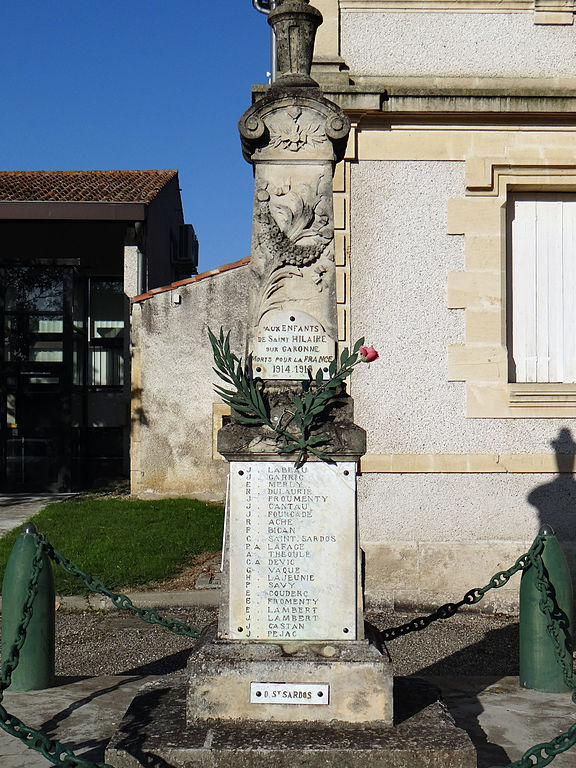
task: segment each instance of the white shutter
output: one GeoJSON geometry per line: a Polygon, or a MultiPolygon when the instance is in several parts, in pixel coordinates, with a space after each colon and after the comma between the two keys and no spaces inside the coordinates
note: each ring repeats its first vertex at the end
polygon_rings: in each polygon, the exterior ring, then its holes
{"type": "Polygon", "coordinates": [[[513,202],[511,237],[511,292],[512,354],[515,365],[517,382],[576,382],[576,349],[574,309],[574,300],[576,293],[576,199],[569,195],[517,195],[513,202]]]}

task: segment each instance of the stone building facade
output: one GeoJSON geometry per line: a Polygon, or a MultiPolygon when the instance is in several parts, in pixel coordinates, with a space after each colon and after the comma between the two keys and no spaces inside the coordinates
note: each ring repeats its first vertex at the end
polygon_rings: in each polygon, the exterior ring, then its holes
{"type": "MultiPolygon", "coordinates": [[[[381,361],[357,371],[351,382],[356,422],[368,431],[368,452],[361,461],[358,485],[361,542],[366,555],[366,592],[371,601],[424,605],[457,598],[515,560],[546,521],[554,527],[571,562],[576,564],[576,485],[572,475],[576,445],[571,420],[576,414],[574,299],[576,293],[575,158],[576,35],[571,2],[475,0],[315,0],[325,19],[318,32],[313,74],[327,97],[345,109],[353,124],[345,159],[334,176],[339,342],[346,346],[362,336],[381,351],[381,361]]],[[[244,264],[137,300],[133,320],[142,330],[142,378],[165,366],[160,353],[173,317],[186,314],[186,331],[181,323],[177,361],[170,359],[171,408],[161,411],[143,381],[138,461],[133,463],[137,491],[224,496],[225,466],[214,452],[212,437],[225,412],[212,393],[206,326],[231,328],[237,351],[241,352],[245,304],[243,281],[249,265],[244,264]],[[169,470],[162,475],[158,436],[171,444],[162,452],[169,470]]],[[[489,596],[489,604],[500,609],[516,606],[518,583],[514,581],[489,596]]],[[[257,99],[266,88],[253,89],[257,99]]]]}

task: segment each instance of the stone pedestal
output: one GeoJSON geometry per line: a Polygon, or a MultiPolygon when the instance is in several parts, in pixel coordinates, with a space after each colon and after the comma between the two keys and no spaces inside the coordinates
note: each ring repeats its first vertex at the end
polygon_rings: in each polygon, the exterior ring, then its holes
{"type": "Polygon", "coordinates": [[[391,724],[393,713],[391,664],[383,653],[366,641],[323,643],[296,643],[292,641],[285,644],[249,642],[229,642],[217,640],[213,630],[194,651],[188,664],[187,724],[211,719],[240,723],[254,721],[279,722],[334,722],[391,724]]]}
{"type": "Polygon", "coordinates": [[[185,716],[186,688],[184,678],[176,678],[148,687],[135,699],[106,751],[105,761],[116,768],[138,768],[143,765],[161,768],[298,768],[446,768],[475,768],[477,763],[475,749],[466,733],[455,727],[453,719],[440,700],[438,689],[415,679],[396,679],[394,686],[396,719],[394,725],[309,722],[272,722],[199,720],[187,724],[185,716]]]}

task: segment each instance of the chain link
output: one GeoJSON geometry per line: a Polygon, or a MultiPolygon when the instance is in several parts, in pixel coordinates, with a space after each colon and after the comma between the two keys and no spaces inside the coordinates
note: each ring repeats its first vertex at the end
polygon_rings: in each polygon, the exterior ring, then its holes
{"type": "Polygon", "coordinates": [[[13,672],[17,668],[20,658],[20,651],[26,639],[26,631],[32,616],[34,600],[37,594],[40,574],[43,566],[43,557],[45,553],[66,571],[82,579],[91,591],[108,596],[117,608],[132,611],[145,621],[162,626],[178,635],[196,638],[200,637],[200,631],[181,622],[166,620],[153,610],[137,608],[126,595],[115,593],[105,587],[102,582],[86,574],[75,564],[53,548],[51,544],[41,534],[30,534],[36,536],[36,547],[32,564],[31,574],[22,611],[22,615],[16,631],[16,639],[12,646],[2,669],[3,677],[0,683],[0,728],[21,740],[26,746],[39,752],[50,762],[64,768],[114,768],[106,763],[96,763],[84,760],[76,756],[70,748],[23,723],[20,719],[9,713],[2,705],[4,691],[10,686],[13,672]]]}
{"type": "MultiPolygon", "coordinates": [[[[536,585],[541,594],[539,606],[546,620],[546,627],[553,643],[556,659],[560,665],[565,684],[573,691],[572,699],[576,704],[576,679],[573,669],[573,657],[566,641],[569,631],[569,624],[568,617],[558,606],[553,585],[551,583],[541,556],[543,547],[543,543],[541,548],[531,548],[527,554],[527,562],[525,566],[529,565],[535,568],[537,577],[536,585]]],[[[542,768],[552,762],[555,757],[573,746],[576,742],[576,722],[570,728],[553,739],[533,746],[516,762],[509,764],[506,768],[542,768]]],[[[491,768],[504,768],[503,766],[494,766],[491,768]]]]}
{"type": "MultiPolygon", "coordinates": [[[[115,593],[105,587],[101,581],[90,576],[59,552],[40,534],[30,534],[36,536],[36,548],[21,617],[16,632],[16,638],[2,667],[2,679],[0,683],[0,727],[8,733],[18,738],[27,746],[39,752],[50,762],[64,768],[113,768],[105,763],[95,763],[76,757],[72,750],[59,742],[51,740],[44,734],[26,725],[2,706],[4,692],[10,685],[13,673],[18,665],[32,613],[45,553],[67,572],[81,579],[91,591],[107,596],[117,608],[132,611],[145,621],[162,626],[177,634],[195,638],[199,637],[200,631],[181,622],[165,620],[154,610],[137,608],[126,595],[115,593]]],[[[561,665],[565,682],[574,692],[573,699],[576,703],[576,678],[573,671],[571,655],[565,641],[568,628],[567,616],[557,607],[554,590],[541,557],[546,537],[538,535],[528,551],[519,557],[510,569],[496,573],[484,587],[469,590],[459,602],[445,604],[432,613],[381,633],[382,640],[388,641],[413,631],[420,631],[435,621],[453,616],[461,607],[478,603],[489,590],[503,587],[512,576],[530,565],[536,569],[538,589],[541,593],[539,607],[546,618],[547,628],[553,642],[557,660],[561,665]]],[[[549,741],[533,746],[516,762],[510,764],[505,768],[544,768],[559,754],[576,744],[576,722],[569,730],[549,741]]]]}
{"type": "Polygon", "coordinates": [[[61,553],[56,550],[49,542],[45,541],[46,550],[49,557],[67,572],[81,579],[92,592],[103,595],[109,598],[115,607],[121,610],[129,610],[135,613],[143,620],[151,624],[159,625],[180,636],[185,636],[195,639],[199,638],[201,633],[199,629],[178,621],[165,619],[152,609],[144,609],[136,607],[126,595],[110,591],[101,581],[83,572],[76,564],[69,560],[61,553]]]}
{"type": "MultiPolygon", "coordinates": [[[[538,535],[529,550],[518,558],[510,569],[496,573],[485,586],[468,591],[458,603],[446,603],[431,614],[417,618],[402,625],[382,631],[381,636],[385,642],[414,631],[420,631],[436,620],[448,618],[454,615],[461,607],[478,603],[489,590],[499,588],[505,585],[513,575],[529,566],[535,567],[537,576],[536,585],[541,594],[539,606],[546,619],[547,630],[552,640],[557,661],[561,666],[566,686],[573,690],[572,700],[576,703],[576,678],[573,671],[573,659],[565,641],[569,630],[567,617],[557,604],[553,586],[550,582],[541,556],[544,548],[545,539],[544,535],[538,535]]],[[[544,768],[558,755],[576,744],[576,722],[570,728],[550,741],[535,745],[525,752],[519,760],[505,766],[492,766],[492,768],[544,768]]]]}
{"type": "Polygon", "coordinates": [[[540,556],[544,546],[544,539],[540,534],[535,539],[528,552],[521,555],[510,569],[496,573],[484,587],[470,589],[459,602],[453,603],[446,603],[427,616],[420,616],[402,625],[384,630],[380,633],[381,639],[386,642],[414,631],[421,631],[437,620],[450,618],[461,608],[466,605],[472,605],[478,603],[489,590],[503,587],[513,575],[525,568],[532,557],[541,562],[540,556]]]}
{"type": "Polygon", "coordinates": [[[72,750],[59,742],[51,739],[43,733],[26,725],[17,717],[9,713],[2,705],[5,690],[10,686],[13,673],[20,661],[20,652],[26,640],[27,629],[33,614],[33,606],[38,590],[39,579],[44,563],[43,557],[46,550],[46,542],[42,537],[36,534],[28,534],[36,537],[36,546],[32,562],[31,573],[22,610],[21,617],[16,630],[16,638],[10,649],[8,656],[2,667],[2,679],[0,683],[0,727],[9,734],[20,739],[26,746],[39,752],[49,761],[64,768],[113,768],[107,764],[89,762],[75,756],[72,750]]]}
{"type": "Polygon", "coordinates": [[[519,760],[504,766],[493,766],[490,768],[542,768],[552,762],[557,755],[567,750],[576,743],[576,722],[566,732],[562,733],[548,742],[542,743],[535,745],[525,752],[523,756],[519,760]]]}
{"type": "Polygon", "coordinates": [[[567,646],[566,639],[570,630],[568,618],[558,605],[553,585],[551,583],[541,557],[530,554],[530,564],[535,568],[537,575],[536,585],[541,594],[539,602],[539,607],[546,619],[548,632],[553,643],[557,661],[560,664],[565,685],[573,691],[572,699],[576,704],[576,680],[573,670],[573,659],[571,651],[567,646]]]}

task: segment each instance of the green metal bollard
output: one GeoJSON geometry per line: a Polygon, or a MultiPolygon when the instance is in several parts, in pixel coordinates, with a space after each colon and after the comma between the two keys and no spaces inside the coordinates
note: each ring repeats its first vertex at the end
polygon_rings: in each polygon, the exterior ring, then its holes
{"type": "MultiPolygon", "coordinates": [[[[523,571],[520,588],[520,687],[549,692],[565,692],[571,690],[566,684],[554,642],[547,629],[547,620],[539,605],[542,594],[537,587],[537,576],[536,569],[530,565],[523,571]]],[[[571,579],[567,561],[551,526],[542,526],[539,534],[544,536],[544,547],[542,553],[542,562],[556,596],[555,616],[559,616],[562,630],[559,634],[562,655],[569,669],[572,669],[573,596],[571,579]]]]}
{"type": "MultiPolygon", "coordinates": [[[[38,589],[33,605],[32,615],[26,631],[26,639],[20,651],[19,664],[13,672],[9,691],[29,691],[46,689],[54,685],[55,650],[55,595],[52,568],[49,557],[44,553],[38,584],[38,589]]],[[[2,679],[5,679],[5,662],[16,639],[17,630],[22,618],[22,610],[26,599],[37,542],[37,530],[33,523],[27,523],[14,545],[7,564],[2,587],[2,626],[1,641],[2,663],[2,679]]]]}

